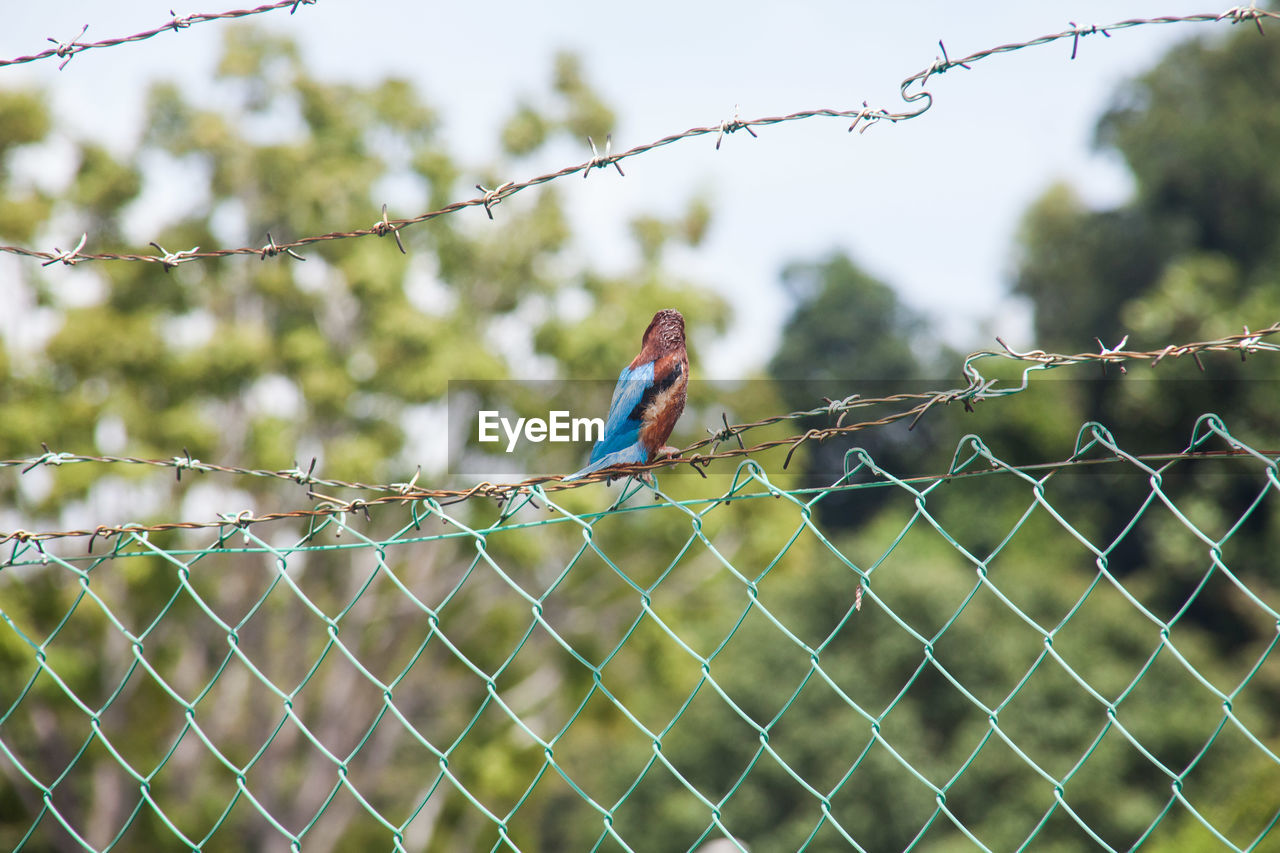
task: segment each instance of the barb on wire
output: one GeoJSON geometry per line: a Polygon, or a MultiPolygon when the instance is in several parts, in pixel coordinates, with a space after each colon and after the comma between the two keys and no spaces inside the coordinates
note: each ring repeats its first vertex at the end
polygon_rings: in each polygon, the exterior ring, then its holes
{"type": "Polygon", "coordinates": [[[606,135],[605,149],[602,156],[598,150],[591,136],[586,137],[592,152],[592,157],[583,169],[584,180],[593,168],[607,168],[610,164],[616,168],[620,176],[626,176],[616,158],[611,155],[611,133],[606,135]]]}
{"type": "MultiPolygon", "coordinates": [[[[1108,348],[1097,336],[1095,339],[1099,346],[1100,350],[1099,354],[1103,375],[1105,376],[1108,362],[1113,361],[1119,361],[1124,348],[1128,341],[1128,335],[1125,335],[1117,345],[1113,348],[1108,348]]],[[[1123,364],[1118,364],[1119,372],[1124,375],[1127,371],[1123,364]]]]}
{"type": "MultiPolygon", "coordinates": [[[[268,240],[267,244],[255,251],[263,261],[269,257],[274,257],[282,252],[300,261],[305,261],[306,259],[295,252],[291,245],[287,244],[282,246],[278,245],[268,230],[267,235],[268,240]]],[[[378,233],[377,227],[370,229],[368,233],[378,233]]]]}
{"type": "Polygon", "coordinates": [[[385,202],[382,206],[382,215],[381,219],[375,222],[372,227],[374,231],[379,236],[384,236],[389,233],[392,234],[399,249],[402,254],[407,254],[406,250],[401,240],[399,233],[400,226],[399,223],[392,223],[388,217],[388,207],[385,202]]]}
{"type": "MultiPolygon", "coordinates": [[[[968,69],[973,63],[997,55],[1040,46],[1068,39],[1072,41],[1072,60],[1077,54],[1079,39],[1099,32],[1109,39],[1117,31],[1136,27],[1188,23],[1212,23],[1230,19],[1232,24],[1253,19],[1262,33],[1262,18],[1280,19],[1280,12],[1259,9],[1252,5],[1248,7],[1234,7],[1220,14],[1204,13],[1175,16],[1164,16],[1128,19],[1105,25],[1078,26],[1072,21],[1070,28],[1057,33],[1046,34],[1026,41],[1006,44],[981,50],[959,59],[950,59],[945,51],[942,60],[904,80],[902,86],[904,93],[910,85],[919,82],[922,86],[928,77],[958,66],[968,69]]],[[[913,97],[926,96],[927,92],[921,91],[913,97]]]]}
{"type": "Polygon", "coordinates": [[[1255,1],[1247,6],[1238,6],[1230,8],[1218,16],[1218,20],[1229,19],[1233,25],[1251,19],[1255,24],[1259,33],[1265,35],[1262,23],[1262,17],[1276,17],[1272,14],[1269,14],[1257,7],[1255,1]]]}
{"type": "MultiPolygon", "coordinates": [[[[922,88],[928,79],[956,67],[971,69],[973,63],[996,55],[1070,39],[1075,43],[1083,36],[1100,32],[1110,37],[1115,31],[1140,26],[1165,24],[1255,21],[1261,30],[1262,18],[1280,19],[1280,13],[1252,7],[1235,7],[1220,14],[1200,14],[1125,20],[1104,26],[1075,27],[1022,42],[987,48],[953,60],[940,41],[943,56],[900,83],[901,96],[912,108],[898,112],[871,106],[865,101],[856,109],[815,109],[745,120],[721,121],[711,125],[692,128],[613,154],[609,138],[602,156],[591,139],[592,159],[519,182],[508,181],[492,191],[476,185],[481,194],[396,222],[396,230],[447,215],[469,207],[483,207],[492,220],[492,208],[502,200],[522,191],[581,172],[585,176],[593,169],[612,165],[623,175],[622,161],[686,139],[715,134],[718,148],[724,134],[743,129],[756,137],[755,128],[822,117],[852,120],[848,130],[866,131],[873,124],[884,121],[894,123],[919,117],[931,107],[932,95],[922,88]],[[915,84],[921,85],[920,91],[910,91],[915,84]]],[[[285,251],[299,260],[303,259],[293,251],[314,243],[386,234],[382,220],[370,227],[308,236],[278,244],[271,240],[266,247],[243,247],[190,253],[189,257],[202,259],[255,254],[265,258],[285,251]]],[[[78,254],[74,260],[161,262],[155,255],[118,253],[78,254]]],[[[284,0],[254,9],[182,19],[193,21],[253,14],[315,0],[284,0]]],[[[0,252],[54,262],[62,259],[58,254],[0,244],[0,252]]],[[[176,20],[149,34],[179,27],[176,20]]],[[[81,49],[105,44],[92,42],[81,49]]]]}
{"type": "MultiPolygon", "coordinates": [[[[1280,333],[1279,322],[1265,328],[1206,341],[1191,342],[1149,351],[1123,350],[1125,340],[1115,348],[1072,354],[1056,354],[1037,349],[1017,351],[998,338],[1001,350],[973,352],[964,362],[965,387],[935,392],[903,393],[876,398],[854,395],[838,400],[825,399],[819,407],[732,425],[722,412],[723,427],[670,456],[650,462],[598,471],[573,481],[563,481],[561,475],[543,475],[512,483],[481,482],[464,489],[429,488],[418,484],[419,472],[408,482],[373,484],[316,477],[314,458],[305,474],[299,466],[285,470],[264,470],[205,463],[186,454],[165,459],[56,453],[43,444],[44,453],[34,458],[0,460],[0,469],[18,467],[25,473],[39,466],[58,467],[74,463],[129,464],[203,473],[220,473],[294,481],[307,487],[308,497],[323,504],[314,508],[256,515],[248,511],[235,515],[235,523],[240,526],[288,518],[314,518],[338,512],[368,512],[369,506],[429,500],[451,505],[479,497],[505,501],[534,493],[577,488],[585,484],[686,464],[702,475],[711,461],[752,456],[774,448],[788,447],[784,468],[801,445],[908,420],[913,424],[936,405],[958,402],[971,412],[973,403],[1008,397],[1027,388],[1031,371],[1091,363],[1112,364],[1147,361],[1154,367],[1167,358],[1193,357],[1207,352],[1280,353],[1280,343],[1264,340],[1280,333]],[[835,424],[747,445],[741,436],[771,425],[822,415],[839,416],[835,424]],[[980,361],[992,358],[1029,363],[1018,386],[998,387],[997,380],[984,378],[977,366],[980,361]],[[866,408],[896,406],[885,414],[846,424],[845,417],[866,408]],[[316,487],[350,490],[374,495],[346,500],[322,493],[316,487]],[[720,447],[732,438],[738,446],[720,447]]],[[[122,531],[121,527],[101,526],[92,530],[74,530],[34,533],[23,530],[0,532],[0,542],[107,535],[122,531]]],[[[226,517],[219,521],[165,523],[144,527],[152,531],[216,528],[229,523],[226,517]]]]}
{"type": "Polygon", "coordinates": [[[853,121],[848,128],[848,132],[852,132],[856,129],[863,135],[874,123],[882,119],[896,120],[885,111],[881,109],[874,109],[869,107],[868,102],[864,100],[862,104],[862,109],[856,112],[853,117],[853,121]]]}
{"type": "Polygon", "coordinates": [[[721,122],[714,149],[719,150],[724,136],[744,129],[754,138],[758,138],[756,133],[752,129],[748,123],[744,123],[740,118],[738,106],[735,105],[734,117],[731,121],[727,119],[721,122]]]}
{"type": "Polygon", "coordinates": [[[935,58],[935,62],[924,72],[924,76],[921,80],[921,85],[927,82],[931,75],[944,73],[950,69],[956,67],[960,67],[971,71],[971,66],[962,61],[952,62],[948,54],[943,40],[939,40],[938,44],[942,55],[940,58],[935,58]]]}
{"type": "MultiPolygon", "coordinates": [[[[316,508],[260,513],[247,509],[234,513],[219,513],[217,520],[108,525],[100,525],[95,528],[37,532],[19,528],[8,532],[0,531],[0,544],[13,542],[15,546],[30,543],[43,555],[42,541],[88,537],[87,551],[91,552],[96,539],[130,532],[154,533],[178,530],[201,530],[225,528],[228,524],[239,530],[246,530],[253,525],[289,519],[317,519],[359,512],[371,521],[371,508],[386,505],[424,502],[442,507],[457,504],[478,497],[495,499],[499,505],[518,499],[536,506],[533,495],[576,487],[579,483],[560,483],[557,477],[542,477],[509,486],[499,486],[485,481],[464,491],[410,488],[411,484],[399,484],[401,493],[346,500],[312,491],[307,496],[318,502],[316,508]]],[[[1280,464],[1280,450],[1258,450],[1238,446],[1208,451],[1197,446],[1178,453],[1157,453],[1136,455],[1131,458],[1147,462],[1170,462],[1186,459],[1211,459],[1237,457],[1258,457],[1260,453],[1273,464],[1280,464]]],[[[1062,461],[1016,466],[1021,471],[1052,471],[1066,467],[1117,462],[1116,456],[1082,458],[1078,454],[1062,461]]],[[[801,442],[822,437],[811,432],[773,443],[793,445],[787,461],[801,442]]],[[[710,456],[676,460],[686,462],[706,478],[701,468],[717,456],[710,456]]],[[[903,483],[936,481],[944,475],[934,474],[903,479],[903,483]]],[[[975,471],[966,473],[948,472],[947,479],[975,476],[990,472],[975,471]]],[[[647,466],[636,466],[636,474],[660,465],[653,463],[647,466]]],[[[726,452],[725,456],[743,454],[726,452]]],[[[613,477],[627,476],[614,472],[613,477]]]]}
{"type": "Polygon", "coordinates": [[[487,189],[482,184],[476,184],[474,187],[482,193],[481,202],[489,219],[494,220],[492,208],[500,204],[508,190],[514,186],[514,182],[508,181],[491,190],[487,189]]]}
{"type": "Polygon", "coordinates": [[[1087,27],[1080,27],[1073,21],[1070,23],[1074,30],[1071,55],[1070,59],[1075,60],[1077,56],[1080,39],[1087,36],[1100,33],[1107,38],[1112,38],[1105,28],[1100,28],[1095,25],[1087,27]]]}
{"type": "Polygon", "coordinates": [[[85,24],[79,34],[68,42],[60,42],[52,37],[46,40],[56,45],[51,54],[60,57],[64,57],[63,62],[59,64],[59,71],[63,70],[75,55],[89,46],[78,42],[83,37],[87,31],[89,25],[85,24]]]}
{"type": "Polygon", "coordinates": [[[223,12],[194,14],[180,17],[170,9],[171,20],[158,27],[123,37],[111,38],[95,42],[79,42],[89,27],[86,23],[78,36],[68,42],[61,42],[53,38],[46,39],[56,46],[34,54],[8,59],[0,59],[0,67],[32,62],[53,57],[64,58],[58,69],[63,70],[76,54],[89,49],[111,47],[127,43],[142,41],[164,32],[185,29],[196,23],[218,20],[239,18],[285,8],[289,8],[292,15],[300,5],[313,5],[317,0],[279,0],[273,3],[251,8],[223,12]]]}
{"type": "Polygon", "coordinates": [[[87,233],[84,233],[74,249],[65,252],[56,246],[53,254],[49,255],[47,260],[42,263],[42,266],[48,266],[59,262],[69,266],[74,266],[75,264],[87,259],[79,254],[81,249],[83,249],[87,242],[87,233]]]}
{"type": "Polygon", "coordinates": [[[162,264],[166,272],[182,263],[196,259],[192,256],[199,250],[199,245],[192,248],[193,249],[171,253],[155,241],[149,243],[161,253],[161,257],[157,258],[156,261],[162,264]]]}

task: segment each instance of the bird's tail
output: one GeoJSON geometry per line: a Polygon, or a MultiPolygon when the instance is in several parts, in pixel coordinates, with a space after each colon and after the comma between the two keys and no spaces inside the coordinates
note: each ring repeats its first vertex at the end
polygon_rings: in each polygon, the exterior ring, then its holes
{"type": "Polygon", "coordinates": [[[648,453],[641,447],[637,445],[632,446],[607,454],[583,468],[562,478],[565,481],[575,480],[592,473],[616,465],[642,463],[648,461],[648,453]]]}

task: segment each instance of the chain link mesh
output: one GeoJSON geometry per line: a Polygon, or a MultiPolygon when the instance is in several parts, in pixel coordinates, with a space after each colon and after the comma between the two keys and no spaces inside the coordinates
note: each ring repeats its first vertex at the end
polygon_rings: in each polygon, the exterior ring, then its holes
{"type": "Polygon", "coordinates": [[[148,838],[194,849],[692,849],[711,842],[754,849],[1016,849],[1120,849],[1198,839],[1224,849],[1264,849],[1280,812],[1275,706],[1280,605],[1271,556],[1232,548],[1240,529],[1275,523],[1280,475],[1276,456],[1247,446],[1207,414],[1184,450],[1151,463],[1119,446],[1101,424],[1084,424],[1071,460],[1047,468],[1009,464],[973,435],[962,440],[950,471],[930,478],[883,470],[865,450],[849,451],[846,477],[824,489],[781,488],[754,459],[741,462],[722,493],[681,499],[630,481],[609,510],[584,510],[577,494],[530,489],[494,518],[492,503],[445,506],[431,499],[349,513],[184,531],[122,530],[91,543],[16,541],[0,575],[2,611],[0,733],[6,808],[21,812],[26,833],[2,839],[20,849],[134,849],[148,838]],[[819,521],[821,502],[850,490],[872,495],[880,511],[866,529],[852,534],[819,521]],[[1245,621],[1259,630],[1229,653],[1210,647],[1205,619],[1245,621]],[[1238,515],[1204,503],[1202,483],[1224,477],[1249,496],[1238,515]],[[1138,544],[1165,576],[1129,575],[1138,544]]]}

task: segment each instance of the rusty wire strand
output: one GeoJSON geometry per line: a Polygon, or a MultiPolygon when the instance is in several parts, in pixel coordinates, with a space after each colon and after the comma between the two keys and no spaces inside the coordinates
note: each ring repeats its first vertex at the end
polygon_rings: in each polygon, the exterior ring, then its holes
{"type": "MultiPolygon", "coordinates": [[[[500,503],[520,495],[532,499],[534,486],[543,492],[572,488],[588,481],[569,483],[558,482],[559,477],[542,477],[505,487],[483,483],[465,491],[423,489],[375,497],[344,500],[309,492],[308,497],[322,501],[316,508],[271,512],[255,515],[247,510],[237,513],[224,513],[219,520],[102,525],[92,529],[35,532],[21,529],[0,533],[0,545],[30,543],[40,550],[42,541],[90,537],[89,550],[98,537],[183,530],[203,530],[227,528],[244,529],[251,525],[290,519],[312,520],[359,511],[369,518],[369,508],[383,505],[422,502],[442,507],[463,502],[473,497],[497,498],[500,503]],[[510,488],[509,492],[494,491],[496,488],[510,488]]],[[[1191,459],[1256,458],[1257,451],[1241,448],[1218,450],[1192,449],[1174,453],[1137,454],[1130,458],[1147,463],[1170,463],[1191,459]]],[[[1054,473],[1062,469],[1127,461],[1126,457],[1107,456],[1095,458],[1071,458],[1058,461],[1016,466],[1018,471],[1054,473]]],[[[941,473],[902,478],[899,482],[908,484],[965,479],[993,473],[995,469],[941,473]]],[[[835,491],[866,487],[867,484],[842,484],[825,490],[835,491]]],[[[1280,450],[1260,451],[1272,458],[1272,465],[1280,463],[1280,450]]],[[[127,461],[122,459],[85,457],[83,461],[127,461]]],[[[630,466],[638,471],[662,465],[656,462],[648,466],[630,466]]],[[[135,460],[143,464],[155,464],[158,460],[135,460]]],[[[720,456],[738,456],[742,453],[727,453],[720,456]]],[[[615,471],[612,476],[624,476],[615,471]]]]}
{"type": "MultiPolygon", "coordinates": [[[[974,403],[1007,397],[1025,389],[1032,371],[1089,363],[1147,362],[1154,368],[1167,358],[1198,357],[1205,352],[1280,353],[1280,344],[1262,340],[1280,333],[1279,321],[1263,329],[1231,335],[1214,340],[1184,343],[1147,351],[1102,348],[1100,352],[1060,354],[1034,349],[1019,352],[998,339],[1002,349],[974,352],[964,362],[965,387],[947,391],[896,394],[878,398],[848,397],[813,409],[782,414],[742,424],[727,424],[709,437],[689,444],[673,457],[598,471],[568,483],[559,475],[543,475],[512,483],[479,482],[466,489],[437,489],[417,486],[417,473],[408,483],[374,484],[315,477],[315,460],[305,472],[301,467],[278,470],[251,469],[203,462],[186,454],[166,459],[75,454],[51,451],[46,445],[44,455],[22,459],[0,460],[0,469],[19,467],[25,473],[37,467],[79,463],[128,464],[173,469],[179,481],[183,471],[214,472],[292,481],[308,487],[307,498],[321,502],[314,508],[252,515],[248,512],[214,521],[169,522],[150,525],[132,524],[50,532],[0,531],[0,544],[114,535],[128,531],[192,530],[247,525],[289,518],[313,518],[348,512],[365,512],[380,504],[428,501],[446,505],[481,497],[505,501],[515,497],[574,488],[591,483],[687,464],[705,477],[704,469],[713,461],[751,456],[774,448],[788,447],[787,463],[800,445],[911,419],[913,423],[936,404],[959,402],[970,410],[974,403]],[[834,425],[744,446],[742,434],[782,422],[824,415],[839,416],[834,425]],[[982,375],[977,362],[992,358],[1030,364],[1023,371],[1020,385],[1004,387],[982,375]],[[900,403],[913,404],[871,419],[845,424],[845,416],[858,409],[900,403]],[[373,492],[375,496],[345,500],[315,491],[317,487],[373,492]],[[739,445],[720,451],[720,445],[732,439],[739,445]]],[[[1238,455],[1236,450],[1207,453],[1199,450],[1187,456],[1238,455]]]]}
{"type": "Polygon", "coordinates": [[[289,7],[291,15],[296,11],[298,6],[315,4],[316,0],[280,0],[253,8],[211,13],[200,13],[180,17],[170,9],[171,20],[159,27],[126,36],[106,39],[94,42],[80,42],[89,27],[84,26],[76,37],[64,43],[52,38],[47,38],[56,46],[34,54],[8,59],[0,59],[0,67],[15,65],[56,57],[64,59],[58,69],[63,70],[75,55],[89,49],[111,47],[123,44],[142,41],[164,32],[185,29],[194,24],[217,20],[240,18],[289,7]]]}
{"type": "MultiPolygon", "coordinates": [[[[863,132],[879,122],[895,123],[920,116],[932,106],[932,94],[923,88],[930,78],[957,67],[970,69],[973,63],[1000,54],[1071,39],[1073,59],[1076,55],[1082,38],[1099,33],[1108,37],[1113,31],[1148,25],[1253,21],[1262,32],[1262,19],[1280,19],[1280,13],[1249,6],[1236,6],[1218,14],[1208,13],[1130,19],[1103,26],[1076,26],[1022,42],[989,47],[958,59],[951,59],[940,41],[942,56],[927,67],[904,79],[900,85],[903,100],[917,108],[899,112],[870,107],[865,100],[859,109],[814,109],[747,120],[736,118],[706,126],[695,127],[613,154],[607,145],[602,155],[591,142],[592,157],[583,162],[519,182],[509,181],[490,191],[478,185],[481,195],[451,203],[440,208],[403,219],[380,219],[370,227],[301,237],[291,241],[278,243],[270,239],[266,246],[182,252],[182,261],[254,254],[265,259],[283,252],[301,260],[294,250],[321,242],[397,233],[406,226],[421,223],[471,207],[482,207],[491,220],[495,205],[521,191],[573,175],[612,166],[622,175],[621,161],[686,139],[714,134],[717,148],[726,134],[745,129],[754,137],[756,128],[821,117],[853,119],[848,129],[863,132]],[[907,92],[917,82],[920,91],[907,92]]],[[[61,262],[68,265],[86,261],[127,261],[162,264],[167,269],[173,265],[173,255],[162,254],[49,252],[13,246],[0,246],[0,252],[38,259],[47,264],[61,262]]],[[[210,15],[203,19],[251,14],[315,0],[284,0],[256,9],[210,15]]],[[[147,37],[175,26],[171,24],[138,37],[147,37]]]]}

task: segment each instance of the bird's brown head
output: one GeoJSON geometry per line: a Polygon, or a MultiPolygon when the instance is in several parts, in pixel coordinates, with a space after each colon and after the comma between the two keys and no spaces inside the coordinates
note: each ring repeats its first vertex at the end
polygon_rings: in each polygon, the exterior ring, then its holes
{"type": "Polygon", "coordinates": [[[675,309],[664,309],[657,312],[643,335],[642,342],[642,347],[654,347],[667,350],[685,346],[685,336],[684,319],[681,313],[675,309]]]}

